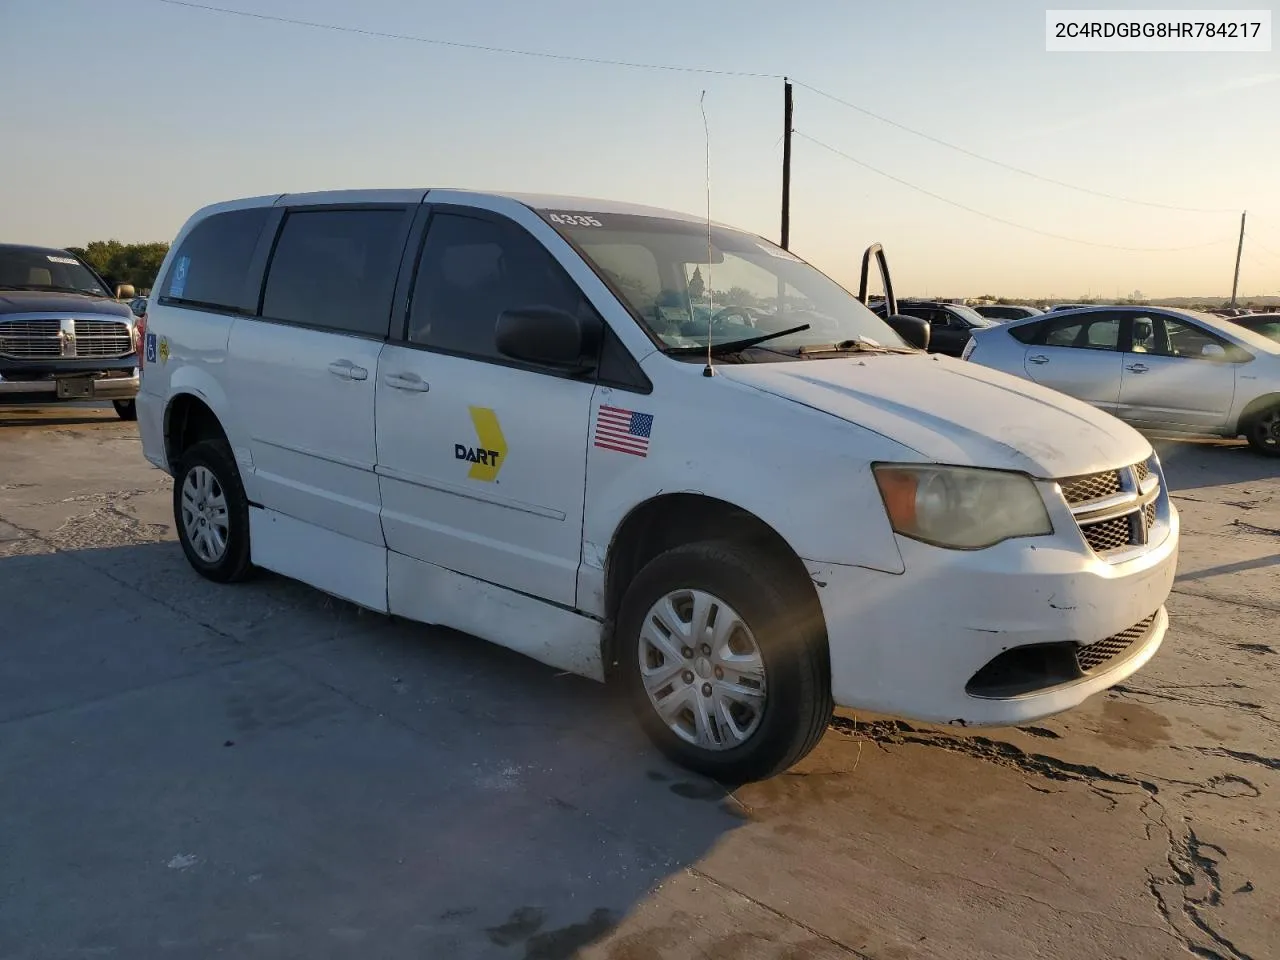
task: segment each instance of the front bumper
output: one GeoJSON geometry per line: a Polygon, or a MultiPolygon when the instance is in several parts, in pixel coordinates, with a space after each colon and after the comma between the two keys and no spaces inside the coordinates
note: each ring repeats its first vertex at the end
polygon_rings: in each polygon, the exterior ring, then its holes
{"type": "Polygon", "coordinates": [[[140,380],[136,354],[125,358],[105,360],[99,359],[65,360],[49,364],[17,363],[0,361],[0,403],[49,403],[74,400],[127,400],[135,398],[139,392],[140,380]],[[87,381],[89,385],[87,396],[82,389],[87,381]],[[74,385],[80,389],[69,389],[74,385]]]}
{"type": "Polygon", "coordinates": [[[1058,713],[1115,684],[1142,667],[1159,648],[1169,625],[1163,606],[1174,582],[1180,523],[1174,506],[1162,498],[1161,526],[1165,538],[1138,557],[1112,564],[1081,550],[1067,538],[1016,540],[974,552],[944,550],[899,537],[905,572],[897,576],[861,568],[808,564],[827,623],[834,699],[838,705],[932,722],[996,725],[1017,724],[1058,713]],[[974,695],[965,689],[986,665],[1014,648],[1072,644],[1071,650],[1113,638],[1148,620],[1132,644],[1104,663],[1070,679],[1046,674],[1044,684],[1008,695],[974,695]]]}

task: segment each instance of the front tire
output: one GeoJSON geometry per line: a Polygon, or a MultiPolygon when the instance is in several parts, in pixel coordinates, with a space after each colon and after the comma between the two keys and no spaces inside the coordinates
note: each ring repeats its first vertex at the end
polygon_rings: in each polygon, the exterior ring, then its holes
{"type": "Polygon", "coordinates": [[[251,574],[248,502],[229,444],[224,440],[204,440],[193,445],[182,454],[175,476],[173,502],[175,522],[183,550],[192,567],[203,576],[215,582],[226,583],[243,580],[251,574]]]}
{"type": "Polygon", "coordinates": [[[114,408],[119,418],[124,421],[136,421],[137,417],[136,400],[117,400],[113,401],[114,408]]]}
{"type": "Polygon", "coordinates": [[[1280,404],[1262,411],[1250,419],[1245,431],[1246,438],[1251,446],[1258,452],[1268,456],[1280,457],[1280,404]]]}
{"type": "Polygon", "coordinates": [[[816,602],[802,591],[807,585],[765,550],[728,540],[681,545],[656,557],[640,571],[623,597],[617,625],[619,661],[629,700],[647,734],[664,754],[683,766],[728,784],[768,778],[792,766],[813,749],[824,734],[833,709],[825,629],[816,602]]]}

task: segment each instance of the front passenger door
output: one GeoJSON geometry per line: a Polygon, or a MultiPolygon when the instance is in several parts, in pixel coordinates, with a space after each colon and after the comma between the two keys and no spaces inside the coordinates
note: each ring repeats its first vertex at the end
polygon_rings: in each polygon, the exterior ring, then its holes
{"type": "Polygon", "coordinates": [[[1162,426],[1194,432],[1216,430],[1225,424],[1234,400],[1239,349],[1186,319],[1154,313],[1132,317],[1127,351],[1124,356],[1119,413],[1124,419],[1152,427],[1162,426]]]}
{"type": "MultiPolygon", "coordinates": [[[[407,321],[381,355],[376,388],[377,464],[382,500],[382,525],[390,551],[567,607],[574,606],[581,550],[587,445],[594,380],[520,363],[499,353],[495,345],[495,322],[502,311],[541,305],[576,313],[593,310],[579,289],[541,243],[514,221],[486,210],[441,205],[433,208],[418,261],[407,321]]],[[[418,610],[413,585],[394,582],[388,596],[392,612],[418,610]]]]}

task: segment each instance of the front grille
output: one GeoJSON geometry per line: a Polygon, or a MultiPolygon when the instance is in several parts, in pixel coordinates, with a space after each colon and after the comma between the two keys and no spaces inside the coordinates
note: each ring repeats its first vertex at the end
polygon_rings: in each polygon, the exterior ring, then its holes
{"type": "Polygon", "coordinates": [[[1121,468],[1059,481],[1059,485],[1085,540],[1094,552],[1105,559],[1131,553],[1133,548],[1144,546],[1148,541],[1149,532],[1157,520],[1159,491],[1158,479],[1152,483],[1153,469],[1149,461],[1121,468]]]}
{"type": "Polygon", "coordinates": [[[1115,635],[1089,645],[1077,648],[1075,656],[1080,672],[1088,674],[1122,654],[1147,636],[1156,618],[1154,614],[1115,635]]]}
{"type": "Polygon", "coordinates": [[[1064,496],[1069,504],[1073,506],[1114,495],[1121,491],[1121,483],[1119,471],[1112,470],[1100,473],[1072,478],[1060,482],[1064,496]]]}
{"type": "Polygon", "coordinates": [[[76,319],[74,327],[75,331],[76,356],[96,358],[121,357],[132,353],[134,348],[129,328],[126,323],[117,321],[76,319]]]}
{"type": "Polygon", "coordinates": [[[0,355],[10,359],[25,360],[45,360],[62,356],[63,349],[60,334],[61,325],[58,319],[36,319],[30,320],[0,321],[0,355]]]}
{"type": "Polygon", "coordinates": [[[1129,516],[1124,516],[1092,524],[1082,525],[1080,529],[1089,545],[1096,553],[1103,554],[1132,545],[1132,531],[1129,516]]]}

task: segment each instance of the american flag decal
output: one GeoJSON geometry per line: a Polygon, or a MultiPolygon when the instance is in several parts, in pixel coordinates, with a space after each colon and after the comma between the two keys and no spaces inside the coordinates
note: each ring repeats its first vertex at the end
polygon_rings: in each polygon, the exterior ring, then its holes
{"type": "Polygon", "coordinates": [[[654,420],[654,415],[601,404],[597,414],[594,445],[599,448],[646,457],[654,420]]]}

